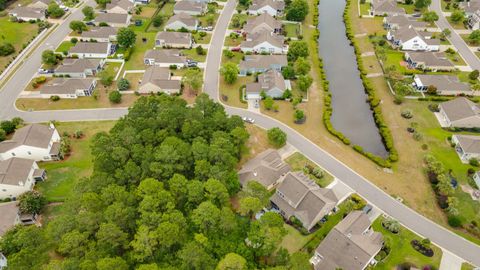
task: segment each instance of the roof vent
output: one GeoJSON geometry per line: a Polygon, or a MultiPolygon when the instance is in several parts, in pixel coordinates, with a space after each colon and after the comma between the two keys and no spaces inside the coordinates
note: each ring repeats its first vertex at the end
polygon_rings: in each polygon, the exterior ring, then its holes
{"type": "Polygon", "coordinates": [[[19,181],[19,186],[23,186],[24,185],[23,181],[19,181]]]}
{"type": "Polygon", "coordinates": [[[347,236],[347,238],[351,238],[352,234],[350,233],[348,233],[347,236]]]}
{"type": "Polygon", "coordinates": [[[255,171],[254,170],[253,174],[256,178],[257,175],[257,172],[255,171]]]}

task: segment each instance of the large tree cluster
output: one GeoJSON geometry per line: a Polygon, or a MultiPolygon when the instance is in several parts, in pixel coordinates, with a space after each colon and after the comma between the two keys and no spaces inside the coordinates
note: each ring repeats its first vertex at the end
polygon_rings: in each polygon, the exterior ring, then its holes
{"type": "Polygon", "coordinates": [[[278,247],[284,234],[283,221],[279,214],[269,213],[254,221],[253,214],[268,203],[268,193],[260,184],[251,184],[241,193],[236,169],[241,150],[249,136],[240,117],[228,117],[222,106],[214,102],[204,95],[198,97],[194,106],[189,106],[180,98],[161,95],[140,98],[125,117],[120,120],[109,133],[100,133],[96,135],[92,144],[94,167],[91,177],[80,180],[75,189],[75,194],[62,206],[64,210],[43,228],[21,227],[7,233],[0,243],[0,248],[8,258],[15,258],[8,265],[14,269],[41,269],[40,265],[48,265],[44,269],[103,269],[249,269],[273,267],[277,269],[294,269],[287,251],[278,247]],[[231,202],[232,195],[237,195],[240,201],[238,214],[231,202]],[[21,246],[20,238],[29,238],[25,246],[21,246]],[[53,249],[59,256],[47,256],[53,249]]]}

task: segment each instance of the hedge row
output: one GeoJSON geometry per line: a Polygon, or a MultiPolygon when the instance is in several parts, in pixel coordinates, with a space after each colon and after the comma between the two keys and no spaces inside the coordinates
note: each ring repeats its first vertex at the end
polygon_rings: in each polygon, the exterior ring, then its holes
{"type": "Polygon", "coordinates": [[[374,119],[377,126],[383,142],[389,154],[387,160],[364,151],[359,147],[354,147],[355,150],[363,154],[379,165],[385,167],[392,167],[390,162],[394,162],[398,161],[398,153],[394,146],[392,135],[383,118],[383,117],[380,105],[380,101],[376,96],[375,91],[367,77],[367,73],[364,69],[360,50],[354,38],[354,35],[352,29],[352,22],[348,15],[348,11],[351,4],[351,0],[346,0],[346,6],[343,15],[343,19],[345,24],[347,37],[353,46],[357,61],[357,65],[364,88],[367,95],[370,106],[373,112],[374,119]]]}

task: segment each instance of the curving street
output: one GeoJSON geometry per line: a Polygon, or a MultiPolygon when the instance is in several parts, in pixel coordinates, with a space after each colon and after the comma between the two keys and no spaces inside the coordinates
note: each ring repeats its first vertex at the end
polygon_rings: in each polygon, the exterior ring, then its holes
{"type": "MultiPolygon", "coordinates": [[[[396,200],[341,162],[287,125],[269,117],[242,109],[225,106],[227,113],[243,116],[252,117],[260,127],[267,129],[274,127],[279,127],[287,133],[289,143],[337,178],[349,186],[371,203],[375,205],[387,214],[398,220],[405,226],[424,237],[428,237],[434,243],[456,255],[476,265],[480,265],[480,246],[468,241],[431,221],[396,200]]],[[[4,119],[19,116],[30,122],[42,122],[51,120],[66,121],[81,121],[117,119],[127,113],[127,108],[113,109],[71,110],[59,111],[21,112],[14,107],[15,99],[23,89],[40,65],[40,56],[42,51],[60,43],[69,31],[67,22],[65,22],[52,34],[48,38],[19,69],[17,73],[13,76],[0,93],[0,100],[2,104],[0,108],[0,118],[4,119]]],[[[229,22],[235,10],[237,0],[228,0],[219,19],[215,28],[207,58],[207,62],[205,72],[204,91],[217,101],[221,102],[219,98],[219,71],[225,35],[229,22]]],[[[480,62],[471,51],[466,52],[459,52],[474,69],[480,69],[480,62]],[[468,58],[468,52],[476,59],[476,61],[468,58]]],[[[83,14],[77,9],[66,21],[80,18],[83,14]]],[[[456,45],[455,36],[466,45],[460,37],[452,31],[451,41],[456,45]]],[[[458,46],[459,50],[464,50],[463,46],[458,46]]],[[[446,18],[440,16],[441,20],[446,18]]]]}
{"type": "Polygon", "coordinates": [[[436,23],[438,27],[442,30],[447,28],[451,30],[451,35],[447,38],[455,47],[468,65],[474,70],[480,70],[480,60],[476,56],[470,49],[465,42],[450,24],[447,20],[441,9],[441,0],[433,0],[430,6],[430,10],[435,11],[439,15],[439,19],[436,23]]]}

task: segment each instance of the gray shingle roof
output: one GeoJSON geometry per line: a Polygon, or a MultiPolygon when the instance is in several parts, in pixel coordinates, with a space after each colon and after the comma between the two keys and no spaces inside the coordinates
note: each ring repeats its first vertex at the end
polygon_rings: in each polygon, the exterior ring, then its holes
{"type": "Polygon", "coordinates": [[[74,78],[56,78],[48,83],[44,85],[40,88],[40,94],[60,95],[63,94],[75,94],[77,90],[82,90],[89,89],[92,84],[95,80],[94,78],[84,78],[80,79],[74,78]]]}
{"type": "Polygon", "coordinates": [[[45,17],[45,10],[43,9],[28,7],[17,7],[10,11],[10,14],[16,14],[14,15],[18,17],[31,18],[40,19],[45,17]]]}
{"type": "Polygon", "coordinates": [[[454,90],[461,91],[470,91],[471,89],[469,83],[464,83],[459,81],[458,77],[451,75],[432,75],[420,74],[415,76],[421,81],[423,85],[428,86],[432,85],[436,87],[438,91],[450,91],[454,90]]]}
{"type": "Polygon", "coordinates": [[[79,37],[84,38],[108,38],[117,34],[118,30],[118,28],[114,27],[92,27],[87,31],[82,32],[81,36],[79,37]]]}
{"type": "Polygon", "coordinates": [[[284,37],[283,35],[279,35],[265,31],[260,31],[262,32],[257,32],[252,34],[248,34],[247,36],[247,40],[242,42],[240,46],[241,47],[250,48],[260,44],[264,42],[267,42],[276,47],[281,48],[284,46],[284,37]]]}
{"type": "Polygon", "coordinates": [[[115,1],[111,1],[111,3],[107,3],[106,8],[106,10],[109,10],[118,6],[119,7],[127,11],[131,9],[134,5],[133,3],[127,0],[119,0],[115,1]]]}
{"type": "Polygon", "coordinates": [[[99,59],[74,59],[68,58],[70,59],[64,59],[63,63],[55,69],[55,72],[60,73],[79,73],[83,72],[88,69],[96,69],[100,64],[101,60],[99,59]]]}
{"type": "Polygon", "coordinates": [[[480,154],[480,136],[468,135],[454,135],[457,139],[460,146],[465,153],[467,153],[480,154]]]}
{"type": "Polygon", "coordinates": [[[252,18],[248,20],[246,24],[243,29],[244,29],[244,31],[248,33],[252,33],[264,30],[273,31],[276,29],[281,29],[282,27],[282,23],[274,18],[270,15],[267,13],[262,13],[262,14],[252,18]]]}
{"type": "Polygon", "coordinates": [[[0,161],[0,183],[6,185],[24,185],[28,178],[29,174],[32,169],[34,162],[33,160],[12,157],[12,158],[2,161],[0,161]]]}
{"type": "Polygon", "coordinates": [[[370,228],[370,222],[367,215],[361,211],[353,211],[331,230],[326,237],[317,248],[315,254],[319,254],[324,258],[314,265],[315,270],[334,270],[339,268],[353,270],[361,270],[365,268],[372,257],[378,253],[382,246],[383,242],[383,238],[380,233],[374,232],[364,233],[370,228]]]}
{"type": "Polygon", "coordinates": [[[144,58],[149,59],[153,59],[158,63],[173,63],[182,64],[186,63],[186,57],[180,55],[180,51],[179,50],[171,49],[161,49],[159,50],[149,50],[145,53],[144,58]]]}
{"type": "Polygon", "coordinates": [[[109,23],[113,23],[118,24],[123,23],[127,24],[128,22],[129,16],[128,14],[112,13],[97,13],[95,18],[94,21],[98,23],[104,22],[108,24],[109,23]]]}
{"type": "Polygon", "coordinates": [[[158,40],[163,40],[167,43],[172,44],[182,44],[189,45],[191,41],[191,33],[176,32],[162,31],[163,32],[158,32],[155,39],[158,40]]]}
{"type": "Polygon", "coordinates": [[[103,54],[108,53],[109,45],[109,43],[101,42],[77,42],[76,45],[69,50],[69,53],[75,54],[78,53],[86,53],[103,54]]]}
{"type": "Polygon", "coordinates": [[[286,55],[245,55],[245,60],[240,61],[239,67],[241,70],[244,69],[256,68],[258,69],[260,68],[267,69],[271,67],[271,65],[286,66],[288,63],[286,55]]]}
{"type": "Polygon", "coordinates": [[[413,61],[417,63],[422,63],[426,65],[428,67],[454,67],[454,65],[448,60],[443,52],[406,52],[405,54],[413,61]]]}
{"type": "Polygon", "coordinates": [[[173,15],[166,23],[167,26],[177,21],[181,22],[187,26],[190,27],[195,27],[197,23],[197,19],[194,17],[188,14],[184,13],[181,13],[173,15]]]}
{"type": "Polygon", "coordinates": [[[427,23],[422,21],[418,21],[410,18],[408,17],[404,14],[398,14],[394,15],[390,15],[385,18],[387,24],[394,24],[398,26],[400,28],[411,26],[415,28],[423,28],[427,27],[427,23]]]}
{"type": "Polygon", "coordinates": [[[254,158],[245,163],[242,168],[238,173],[240,182],[242,186],[246,185],[248,181],[254,180],[267,187],[277,182],[281,176],[290,171],[290,166],[282,161],[281,157],[277,151],[272,149],[268,149],[258,155],[254,158]]]}
{"type": "Polygon", "coordinates": [[[193,1],[187,0],[183,0],[175,3],[174,10],[177,13],[183,11],[189,11],[198,12],[200,13],[204,11],[206,7],[206,4],[203,2],[193,1]]]}
{"type": "Polygon", "coordinates": [[[252,83],[247,84],[246,92],[249,93],[260,93],[263,89],[263,91],[267,91],[275,87],[281,90],[286,90],[286,87],[285,80],[282,74],[276,70],[271,69],[262,74],[258,75],[258,82],[252,83]]]}
{"type": "Polygon", "coordinates": [[[180,89],[181,87],[181,82],[178,80],[171,80],[170,77],[170,71],[168,68],[152,66],[152,67],[147,68],[144,74],[141,85],[142,86],[147,85],[145,84],[150,83],[157,86],[162,89],[180,89]]]}
{"type": "Polygon", "coordinates": [[[455,121],[464,119],[475,116],[480,118],[480,109],[478,105],[468,99],[464,97],[458,97],[458,98],[445,102],[441,103],[439,106],[445,113],[450,121],[455,121]]]}
{"type": "Polygon", "coordinates": [[[11,140],[0,142],[0,152],[5,152],[14,148],[18,146],[23,145],[30,146],[47,149],[55,129],[45,125],[37,124],[31,124],[18,129],[17,129],[13,136],[11,140]]]}
{"type": "Polygon", "coordinates": [[[257,10],[266,6],[270,6],[275,9],[278,10],[284,10],[285,6],[285,2],[282,0],[254,0],[249,8],[249,10],[257,10]]]}
{"type": "Polygon", "coordinates": [[[13,201],[14,202],[0,203],[0,211],[1,215],[0,222],[0,237],[4,235],[7,231],[15,225],[15,222],[19,211],[17,206],[17,202],[13,201]]]}
{"type": "Polygon", "coordinates": [[[402,8],[398,7],[396,1],[392,0],[373,0],[372,3],[372,8],[377,14],[390,13],[404,14],[405,10],[402,8]]]}

